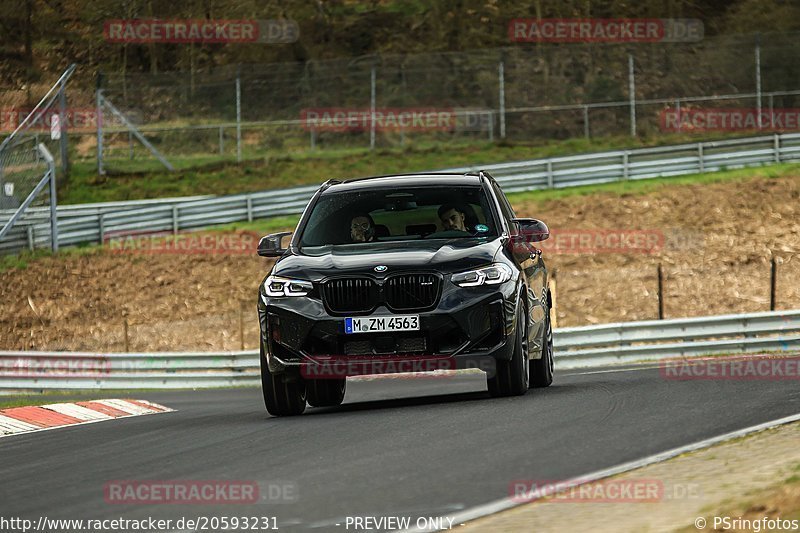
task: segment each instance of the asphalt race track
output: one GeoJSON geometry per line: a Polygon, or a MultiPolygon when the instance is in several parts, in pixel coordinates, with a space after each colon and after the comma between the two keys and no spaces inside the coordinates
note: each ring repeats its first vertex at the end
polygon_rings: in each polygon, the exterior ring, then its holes
{"type": "Polygon", "coordinates": [[[551,389],[530,391],[525,397],[489,399],[483,376],[471,375],[445,378],[397,379],[349,383],[345,404],[337,408],[309,408],[304,416],[278,419],[267,415],[258,389],[138,393],[136,397],[164,404],[178,412],[129,418],[0,439],[0,515],[30,518],[172,518],[206,516],[272,516],[281,530],[346,531],[346,516],[443,516],[508,496],[510,482],[521,479],[563,480],[732,431],[800,412],[800,391],[795,381],[669,381],[654,367],[621,367],[613,369],[559,372],[551,389]],[[104,484],[116,480],[241,480],[288,483],[298,490],[293,502],[205,506],[180,504],[138,505],[110,504],[104,500],[104,484]]]}

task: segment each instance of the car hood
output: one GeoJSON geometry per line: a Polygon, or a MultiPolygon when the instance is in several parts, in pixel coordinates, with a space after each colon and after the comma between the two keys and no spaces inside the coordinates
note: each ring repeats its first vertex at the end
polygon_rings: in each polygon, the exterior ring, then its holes
{"type": "Polygon", "coordinates": [[[367,244],[317,247],[294,250],[285,255],[276,262],[272,274],[282,276],[317,281],[330,276],[348,274],[387,275],[401,271],[416,270],[431,270],[445,273],[461,271],[491,263],[503,243],[499,237],[492,240],[481,239],[421,240],[367,244]],[[386,267],[385,272],[376,272],[375,267],[381,265],[386,267]]]}

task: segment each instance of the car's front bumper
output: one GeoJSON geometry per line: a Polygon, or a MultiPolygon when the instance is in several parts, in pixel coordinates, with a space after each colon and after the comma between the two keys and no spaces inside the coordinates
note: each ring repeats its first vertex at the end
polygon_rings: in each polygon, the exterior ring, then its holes
{"type": "Polygon", "coordinates": [[[258,307],[261,329],[261,338],[270,371],[281,372],[294,367],[313,376],[314,368],[321,365],[344,364],[350,374],[371,373],[385,367],[386,372],[441,368],[465,368],[476,367],[491,373],[495,359],[511,359],[515,328],[516,304],[519,300],[519,289],[516,279],[497,286],[466,288],[446,284],[435,308],[424,312],[393,313],[383,306],[364,316],[395,316],[399,314],[417,314],[420,320],[420,330],[411,332],[371,333],[346,334],[344,330],[345,316],[330,316],[320,299],[305,297],[260,298],[258,307]],[[387,364],[375,365],[376,360],[387,364]]]}

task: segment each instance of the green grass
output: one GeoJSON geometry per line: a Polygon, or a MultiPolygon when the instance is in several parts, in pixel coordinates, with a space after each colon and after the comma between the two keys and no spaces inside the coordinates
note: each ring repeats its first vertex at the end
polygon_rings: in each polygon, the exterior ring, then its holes
{"type": "Polygon", "coordinates": [[[94,160],[78,160],[73,162],[71,179],[59,189],[59,202],[67,204],[209,194],[230,194],[317,183],[333,177],[341,178],[438,169],[471,165],[488,164],[640,146],[671,144],[687,140],[687,136],[664,135],[652,138],[632,139],[626,136],[589,140],[583,138],[534,143],[474,141],[470,142],[420,142],[404,147],[381,148],[371,151],[365,148],[345,148],[308,151],[245,150],[243,163],[237,164],[230,156],[208,155],[168,157],[177,171],[169,172],[155,159],[113,159],[108,161],[107,175],[99,176],[94,160]]]}

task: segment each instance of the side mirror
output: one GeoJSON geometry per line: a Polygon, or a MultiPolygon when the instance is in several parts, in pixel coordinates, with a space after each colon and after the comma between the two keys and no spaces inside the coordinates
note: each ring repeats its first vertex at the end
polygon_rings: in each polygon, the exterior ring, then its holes
{"type": "Polygon", "coordinates": [[[514,242],[539,242],[548,239],[550,234],[548,227],[543,221],[536,219],[519,218],[512,220],[517,228],[517,233],[513,237],[514,242]]]}
{"type": "Polygon", "coordinates": [[[261,238],[258,245],[257,250],[258,255],[264,257],[281,257],[286,251],[286,249],[282,248],[281,243],[283,237],[292,234],[292,232],[280,232],[278,233],[270,234],[261,238]]]}

